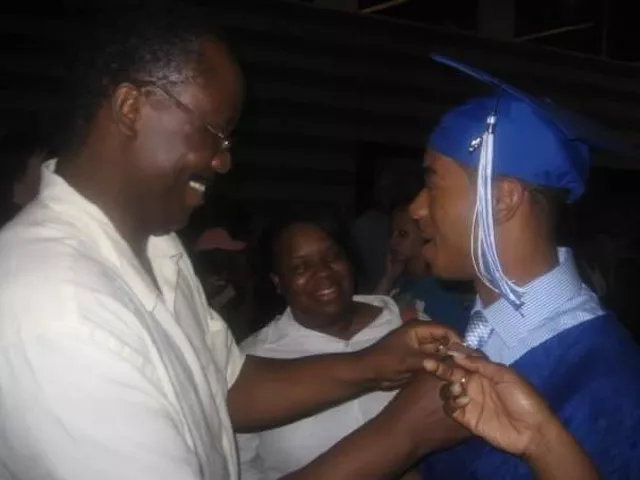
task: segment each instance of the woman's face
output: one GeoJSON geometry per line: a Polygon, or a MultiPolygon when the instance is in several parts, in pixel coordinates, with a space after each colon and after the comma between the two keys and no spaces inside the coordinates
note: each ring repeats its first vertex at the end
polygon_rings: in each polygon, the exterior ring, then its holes
{"type": "MultiPolygon", "coordinates": [[[[324,230],[312,224],[298,223],[292,225],[282,232],[275,245],[276,270],[276,282],[280,291],[299,320],[303,316],[307,322],[321,322],[325,319],[332,318],[343,314],[351,303],[354,291],[352,270],[344,252],[324,230]]],[[[308,325],[312,327],[321,327],[321,325],[308,325]]]]}
{"type": "Polygon", "coordinates": [[[390,246],[391,254],[394,260],[400,262],[406,262],[416,258],[420,258],[424,241],[422,237],[418,226],[409,214],[408,209],[404,208],[395,211],[392,216],[390,246]]]}

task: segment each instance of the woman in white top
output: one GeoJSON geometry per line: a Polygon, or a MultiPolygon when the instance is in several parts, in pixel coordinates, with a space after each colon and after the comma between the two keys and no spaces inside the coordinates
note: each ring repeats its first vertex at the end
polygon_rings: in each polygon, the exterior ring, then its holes
{"type": "MultiPolygon", "coordinates": [[[[379,296],[354,296],[354,282],[352,270],[343,250],[328,231],[313,223],[295,222],[283,228],[272,238],[273,279],[280,294],[284,296],[288,306],[285,312],[263,329],[246,340],[242,346],[246,353],[273,358],[292,358],[325,353],[352,352],[367,347],[402,324],[397,306],[390,298],[379,296]]],[[[393,397],[396,392],[375,392],[288,425],[253,434],[241,434],[237,436],[241,466],[241,479],[246,480],[266,480],[277,479],[307,464],[347,435],[378,414],[393,397]]]]}

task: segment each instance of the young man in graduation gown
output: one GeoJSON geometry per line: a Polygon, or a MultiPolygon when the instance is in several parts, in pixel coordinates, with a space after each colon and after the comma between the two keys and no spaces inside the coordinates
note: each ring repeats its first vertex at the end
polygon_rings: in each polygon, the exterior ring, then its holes
{"type": "MultiPolygon", "coordinates": [[[[436,275],[448,279],[475,279],[478,295],[465,336],[466,344],[481,351],[492,360],[508,365],[524,376],[542,393],[567,427],[593,459],[606,479],[640,478],[640,351],[612,314],[603,310],[595,294],[581,281],[570,249],[556,247],[555,234],[556,213],[563,202],[573,202],[582,195],[587,181],[590,147],[618,148],[611,137],[587,121],[560,110],[547,100],[540,101],[490,76],[445,57],[433,57],[492,86],[493,95],[472,100],[448,112],[431,135],[425,157],[425,188],[411,206],[412,216],[419,222],[425,241],[424,254],[436,275]]],[[[426,457],[421,466],[422,478],[489,479],[511,479],[532,478],[524,460],[499,451],[477,437],[455,448],[426,457]]]]}

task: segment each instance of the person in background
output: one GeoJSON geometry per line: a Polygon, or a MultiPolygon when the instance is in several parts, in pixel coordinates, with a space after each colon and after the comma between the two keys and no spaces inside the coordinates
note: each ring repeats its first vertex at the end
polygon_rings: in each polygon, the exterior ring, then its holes
{"type": "Polygon", "coordinates": [[[40,185],[40,169],[43,162],[48,158],[50,151],[42,134],[37,124],[32,121],[22,121],[0,136],[0,156],[2,177],[3,181],[0,186],[2,198],[2,224],[6,223],[18,212],[37,196],[40,185]]]}
{"type": "MultiPolygon", "coordinates": [[[[424,157],[425,187],[411,206],[412,217],[418,222],[424,238],[429,241],[422,252],[438,278],[474,280],[478,296],[464,338],[468,347],[482,351],[490,360],[509,366],[525,378],[545,397],[552,409],[595,462],[605,478],[640,478],[640,442],[636,439],[640,424],[640,350],[612,314],[602,308],[596,295],[582,282],[570,249],[557,247],[557,213],[561,204],[579,199],[586,187],[591,146],[626,151],[624,143],[586,119],[563,110],[547,100],[535,98],[486,73],[442,56],[434,58],[486,83],[492,94],[472,99],[446,113],[432,133],[424,157]]],[[[489,479],[499,478],[520,479],[530,478],[530,468],[520,459],[500,451],[485,441],[475,439],[448,450],[428,455],[421,464],[422,478],[489,479]]]]}
{"type": "Polygon", "coordinates": [[[253,287],[254,283],[247,257],[247,244],[243,241],[232,239],[227,230],[222,228],[211,228],[203,232],[197,240],[194,247],[194,267],[202,283],[204,291],[210,306],[225,319],[235,338],[239,342],[245,339],[252,331],[250,320],[252,316],[253,302],[253,287]]]}
{"type": "Polygon", "coordinates": [[[592,461],[576,440],[566,429],[561,421],[542,398],[527,381],[510,368],[495,363],[474,352],[462,352],[454,350],[448,360],[429,359],[425,363],[426,370],[448,382],[443,391],[444,403],[443,407],[448,414],[475,435],[481,437],[496,448],[523,459],[528,465],[537,480],[596,480],[601,477],[592,461]]]}
{"type": "Polygon", "coordinates": [[[468,283],[452,283],[444,284],[432,275],[422,253],[425,242],[416,223],[409,214],[408,205],[402,205],[392,212],[390,247],[387,257],[387,269],[375,292],[380,295],[391,295],[398,305],[405,321],[416,318],[423,319],[431,319],[448,326],[463,335],[468,322],[474,294],[465,293],[473,287],[468,283]]]}
{"type": "Polygon", "coordinates": [[[391,172],[386,170],[379,170],[374,178],[372,205],[353,221],[351,229],[351,237],[358,266],[357,290],[361,293],[368,294],[373,293],[385,271],[385,260],[389,244],[388,234],[390,225],[390,215],[394,199],[395,188],[394,183],[394,178],[391,172]]]}
{"type": "MultiPolygon", "coordinates": [[[[403,324],[394,301],[387,297],[354,295],[353,270],[343,245],[344,238],[332,222],[322,222],[300,219],[286,222],[274,230],[268,255],[272,260],[272,280],[287,303],[287,309],[264,328],[246,340],[240,347],[246,354],[274,358],[295,358],[328,353],[349,353],[358,351],[374,343],[403,324]]],[[[242,480],[275,480],[304,466],[379,413],[394,396],[396,392],[373,392],[288,425],[260,432],[237,435],[242,480]]]]}

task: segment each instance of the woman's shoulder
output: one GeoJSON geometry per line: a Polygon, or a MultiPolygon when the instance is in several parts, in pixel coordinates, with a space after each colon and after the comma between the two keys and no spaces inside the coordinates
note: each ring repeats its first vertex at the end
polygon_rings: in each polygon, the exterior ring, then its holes
{"type": "Polygon", "coordinates": [[[395,302],[390,296],[384,295],[353,295],[353,301],[359,303],[370,305],[377,307],[383,310],[393,311],[397,311],[398,308],[395,302]]]}
{"type": "Polygon", "coordinates": [[[370,309],[374,317],[374,321],[382,319],[388,320],[401,324],[401,315],[397,304],[391,297],[382,295],[355,295],[353,298],[354,302],[359,303],[365,308],[370,309]]]}
{"type": "Polygon", "coordinates": [[[240,347],[245,354],[259,354],[264,353],[264,350],[273,345],[287,340],[301,327],[293,320],[289,307],[281,315],[277,315],[274,319],[261,329],[250,336],[241,343],[240,347]]]}

